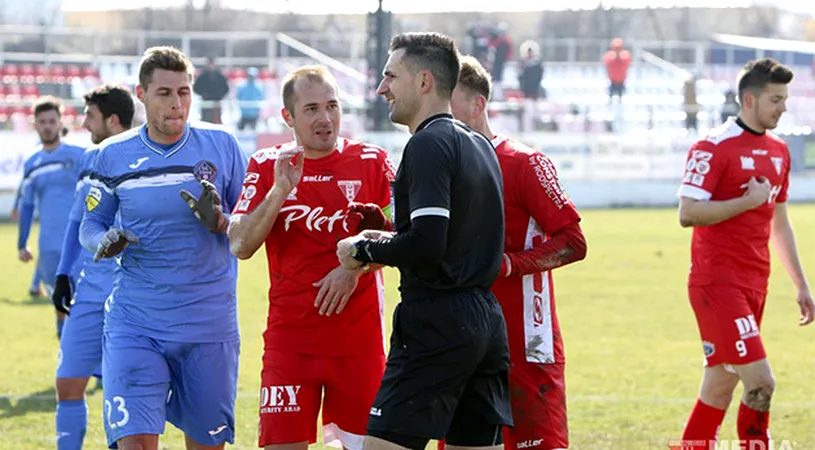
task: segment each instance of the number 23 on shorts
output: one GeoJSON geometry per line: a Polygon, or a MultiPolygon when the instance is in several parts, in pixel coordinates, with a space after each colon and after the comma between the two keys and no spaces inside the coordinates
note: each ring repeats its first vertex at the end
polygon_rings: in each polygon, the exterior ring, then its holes
{"type": "Polygon", "coordinates": [[[110,400],[106,399],[104,403],[106,420],[109,427],[112,430],[125,426],[129,421],[130,416],[126,406],[126,402],[124,398],[120,396],[115,396],[110,400]],[[120,419],[115,421],[114,419],[120,419]]]}

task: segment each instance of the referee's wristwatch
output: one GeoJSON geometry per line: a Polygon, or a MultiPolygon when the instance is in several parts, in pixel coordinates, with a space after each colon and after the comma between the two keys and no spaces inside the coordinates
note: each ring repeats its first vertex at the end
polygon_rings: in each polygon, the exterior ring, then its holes
{"type": "Polygon", "coordinates": [[[352,245],[349,250],[349,254],[352,258],[357,259],[357,255],[361,252],[358,246],[359,242],[357,242],[352,245]]]}
{"type": "MultiPolygon", "coordinates": [[[[357,256],[361,254],[364,250],[367,254],[367,251],[360,248],[362,241],[359,241],[352,245],[349,251],[349,255],[356,260],[361,261],[357,256]]],[[[360,268],[365,274],[372,269],[369,263],[365,262],[360,268]]]]}
{"type": "Polygon", "coordinates": [[[359,261],[364,262],[372,262],[372,256],[369,249],[367,245],[365,245],[369,242],[365,240],[361,240],[354,243],[351,247],[349,251],[349,255],[353,258],[359,261]]]}

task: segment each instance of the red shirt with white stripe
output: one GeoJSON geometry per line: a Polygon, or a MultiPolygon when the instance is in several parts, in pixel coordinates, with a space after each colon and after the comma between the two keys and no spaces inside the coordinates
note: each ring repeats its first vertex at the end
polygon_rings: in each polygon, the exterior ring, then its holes
{"type": "MultiPolygon", "coordinates": [[[[501,136],[493,138],[504,181],[505,223],[505,253],[517,253],[529,249],[542,242],[563,228],[579,221],[580,217],[573,203],[567,198],[557,177],[555,166],[545,154],[501,136]]],[[[511,360],[517,362],[546,363],[565,363],[565,354],[556,312],[553,282],[551,271],[515,276],[499,276],[492,288],[502,307],[507,326],[511,360]]]]}
{"type": "Polygon", "coordinates": [[[707,137],[693,145],[689,151],[682,183],[677,195],[701,201],[724,201],[742,196],[746,191],[745,185],[751,177],[766,177],[772,186],[768,203],[714,225],[694,227],[691,246],[691,262],[689,285],[728,284],[766,293],[770,271],[769,237],[775,204],[786,202],[789,182],[790,162],[789,150],[785,142],[770,132],[760,134],[746,129],[732,118],[724,124],[711,131],[707,137]]]}
{"type": "MultiPolygon", "coordinates": [[[[264,334],[266,349],[280,349],[302,354],[329,356],[345,356],[374,351],[384,352],[383,325],[384,288],[381,270],[363,274],[359,279],[356,290],[341,313],[322,317],[314,305],[318,290],[313,284],[320,280],[339,265],[336,255],[336,242],[357,233],[344,222],[349,202],[374,203],[385,209],[390,205],[390,184],[395,172],[386,152],[382,148],[340,138],[337,150],[330,155],[319,159],[306,159],[301,180],[285,202],[265,242],[270,284],[267,329],[264,334]]],[[[280,150],[296,147],[295,142],[256,151],[249,162],[242,193],[233,211],[234,215],[251,213],[261,204],[274,183],[274,165],[280,150]]]]}

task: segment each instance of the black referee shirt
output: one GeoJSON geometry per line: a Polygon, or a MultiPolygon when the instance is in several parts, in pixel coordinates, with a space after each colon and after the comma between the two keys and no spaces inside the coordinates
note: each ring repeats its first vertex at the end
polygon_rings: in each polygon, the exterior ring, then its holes
{"type": "Polygon", "coordinates": [[[503,181],[494,146],[484,136],[452,118],[451,114],[439,114],[426,119],[407,142],[392,188],[394,227],[398,235],[389,241],[365,242],[363,260],[397,266],[401,274],[400,290],[404,299],[427,297],[474,288],[490,289],[497,276],[503,259],[504,234],[503,181]]]}

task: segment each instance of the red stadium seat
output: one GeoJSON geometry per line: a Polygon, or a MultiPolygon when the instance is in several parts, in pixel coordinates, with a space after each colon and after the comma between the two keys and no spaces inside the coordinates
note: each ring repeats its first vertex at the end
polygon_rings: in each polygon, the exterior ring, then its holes
{"type": "Polygon", "coordinates": [[[275,74],[267,67],[262,67],[264,68],[259,69],[259,77],[258,77],[261,82],[267,82],[272,80],[275,78],[275,74]]]}
{"type": "Polygon", "coordinates": [[[19,76],[19,67],[15,64],[7,64],[3,66],[2,81],[5,83],[17,83],[19,76]]]}
{"type": "Polygon", "coordinates": [[[99,80],[100,78],[99,69],[95,66],[91,65],[87,65],[82,68],[82,77],[87,80],[99,80]]]}
{"type": "Polygon", "coordinates": [[[82,69],[77,65],[69,65],[66,69],[66,82],[68,82],[74,79],[75,78],[80,78],[82,75],[82,69]]]}
{"type": "Polygon", "coordinates": [[[35,82],[41,84],[47,82],[49,77],[48,69],[45,65],[41,64],[37,64],[34,68],[35,82]]]}
{"type": "Polygon", "coordinates": [[[7,96],[8,90],[7,86],[4,84],[0,84],[0,98],[3,98],[7,96]]]}
{"type": "Polygon", "coordinates": [[[19,81],[22,83],[31,83],[35,82],[35,72],[33,64],[22,64],[20,66],[19,81]]]}
{"type": "Polygon", "coordinates": [[[0,122],[7,122],[11,115],[11,108],[5,105],[0,105],[0,122]]]}
{"type": "Polygon", "coordinates": [[[9,84],[7,87],[6,97],[9,99],[20,99],[22,95],[22,85],[16,84],[9,84]]]}
{"type": "Polygon", "coordinates": [[[48,70],[50,77],[50,82],[60,84],[65,83],[66,79],[66,68],[62,65],[56,64],[50,66],[48,70]]]}
{"type": "Polygon", "coordinates": [[[31,85],[24,85],[22,88],[22,97],[28,99],[36,99],[40,94],[38,86],[33,84],[31,85]]]}
{"type": "Polygon", "coordinates": [[[246,79],[246,69],[242,67],[234,67],[228,70],[228,77],[230,81],[237,81],[246,79]]]}
{"type": "Polygon", "coordinates": [[[504,100],[507,101],[523,101],[524,97],[523,92],[519,90],[516,90],[508,89],[504,91],[504,100]]]}
{"type": "Polygon", "coordinates": [[[63,114],[63,118],[67,121],[71,122],[75,120],[77,116],[77,111],[75,107],[70,105],[68,105],[64,107],[63,114]]]}
{"type": "Polygon", "coordinates": [[[20,115],[27,116],[31,115],[31,108],[25,105],[18,105],[20,104],[13,106],[11,109],[11,114],[14,115],[20,115]]]}

